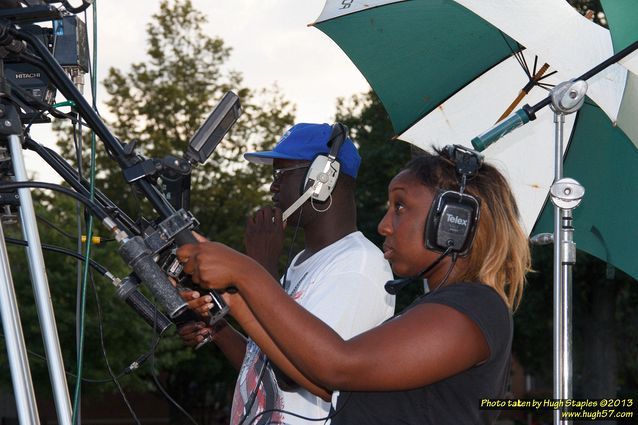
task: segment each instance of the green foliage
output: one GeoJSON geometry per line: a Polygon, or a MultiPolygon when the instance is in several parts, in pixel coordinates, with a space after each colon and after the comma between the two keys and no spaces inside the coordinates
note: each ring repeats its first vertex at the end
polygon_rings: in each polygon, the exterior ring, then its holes
{"type": "Polygon", "coordinates": [[[352,96],[349,100],[338,99],[336,119],[349,127],[351,136],[357,145],[362,159],[361,165],[357,179],[357,191],[358,225],[360,230],[371,240],[380,246],[383,238],[377,233],[377,225],[385,213],[387,205],[387,187],[390,181],[406,163],[410,158],[410,145],[397,140],[392,140],[395,135],[389,118],[377,95],[372,90],[366,93],[352,96]]]}
{"type": "MultiPolygon", "coordinates": [[[[97,313],[96,296],[100,301],[102,319],[106,324],[103,329],[103,338],[111,365],[116,375],[149,347],[150,341],[148,329],[127,306],[118,300],[114,300],[114,291],[109,281],[96,275],[93,283],[89,282],[87,293],[87,310],[85,326],[85,350],[84,377],[91,379],[109,379],[100,342],[100,320],[97,313]]],[[[77,296],[76,279],[78,263],[74,258],[45,250],[44,255],[50,292],[65,366],[68,373],[73,374],[76,369],[76,300],[77,296]]],[[[40,357],[45,354],[24,247],[10,246],[11,266],[27,347],[30,351],[31,369],[36,387],[50,387],[46,361],[40,357]]],[[[76,231],[75,202],[57,195],[54,199],[45,195],[35,194],[34,200],[41,238],[44,244],[60,246],[77,252],[76,231]],[[66,236],[48,226],[47,222],[52,223],[66,233],[66,236]]],[[[108,243],[103,247],[94,247],[92,257],[116,275],[123,275],[125,268],[110,252],[112,247],[108,243]]],[[[5,225],[5,231],[8,237],[23,239],[20,227],[16,225],[5,225]]],[[[131,387],[140,388],[148,387],[137,376],[124,379],[131,387]]],[[[89,384],[87,391],[113,390],[112,384],[95,386],[89,384]]],[[[75,378],[69,374],[66,381],[71,385],[75,382],[75,378]]],[[[2,375],[3,385],[8,384],[9,375],[2,375]]],[[[0,356],[5,356],[5,350],[1,349],[0,356]]],[[[2,357],[0,361],[6,363],[6,358],[2,357]]]]}
{"type": "MultiPolygon", "coordinates": [[[[611,397],[615,394],[594,395],[592,388],[596,382],[591,375],[616,373],[618,395],[630,396],[638,386],[638,368],[637,357],[638,325],[635,306],[638,299],[638,286],[635,280],[594,257],[579,251],[572,275],[573,353],[574,393],[580,397],[611,397]],[[606,337],[611,335],[610,347],[603,347],[604,353],[598,351],[596,339],[606,337]],[[607,316],[599,312],[611,312],[607,316]],[[605,292],[609,298],[603,299],[605,292]]],[[[544,389],[551,392],[552,379],[553,327],[553,251],[551,247],[534,247],[533,254],[535,272],[530,273],[521,306],[515,314],[515,327],[513,351],[525,367],[527,373],[535,377],[537,389],[544,389]]]]}
{"type": "Polygon", "coordinates": [[[589,11],[593,12],[592,20],[602,26],[606,28],[607,24],[603,10],[599,0],[568,0],[568,3],[574,7],[577,11],[584,15],[589,11]]]}
{"type": "MultiPolygon", "coordinates": [[[[205,15],[194,9],[190,0],[163,0],[147,28],[148,42],[147,58],[132,65],[129,72],[110,68],[104,82],[108,95],[105,118],[115,136],[123,143],[136,143],[136,151],[148,158],[161,158],[167,155],[181,156],[189,140],[225,92],[232,89],[241,99],[243,115],[206,164],[192,170],[191,211],[201,224],[200,230],[208,236],[241,250],[246,216],[266,199],[270,170],[266,167],[248,166],[241,155],[246,151],[269,148],[293,121],[295,109],[279,92],[278,88],[255,90],[243,86],[241,74],[224,66],[231,50],[220,38],[207,35],[204,31],[205,15]]],[[[187,407],[226,396],[236,374],[214,346],[196,352],[185,349],[174,331],[164,337],[157,350],[156,367],[169,392],[187,407]],[[199,394],[197,400],[186,401],[195,391],[199,394]]],[[[116,374],[147,350],[153,342],[155,333],[120,300],[114,300],[114,289],[104,278],[96,278],[95,287],[100,300],[105,343],[111,365],[116,374]]],[[[66,368],[72,372],[75,368],[76,261],[56,254],[47,254],[45,260],[66,368]]],[[[121,171],[102,143],[98,141],[96,186],[133,218],[157,219],[146,200],[129,187],[121,176],[121,171]]],[[[12,250],[12,264],[21,303],[26,337],[35,352],[43,353],[37,322],[23,249],[12,250]]],[[[99,323],[92,287],[89,283],[87,298],[84,377],[108,378],[99,338],[99,323]]],[[[75,236],[78,221],[75,202],[58,195],[54,198],[40,197],[38,204],[38,213],[75,236]]],[[[55,122],[62,155],[76,165],[82,164],[83,174],[87,179],[89,137],[85,133],[82,139],[82,155],[77,155],[75,148],[80,142],[66,123],[55,122]]],[[[121,262],[114,242],[93,249],[93,257],[117,276],[127,276],[131,271],[121,262]]],[[[125,388],[151,389],[147,367],[121,380],[125,388]]],[[[76,242],[44,226],[40,226],[42,241],[77,249],[76,242]]],[[[37,387],[50,387],[45,363],[35,361],[32,367],[37,387]]],[[[82,393],[115,390],[112,385],[85,385],[82,393]]],[[[96,224],[95,233],[106,233],[96,224]]],[[[73,386],[74,378],[68,377],[69,386],[73,386]]]]}
{"type": "MultiPolygon", "coordinates": [[[[191,210],[202,223],[203,230],[237,248],[241,247],[241,240],[234,235],[242,234],[244,218],[253,206],[261,204],[265,193],[262,189],[267,171],[264,167],[248,167],[240,156],[244,152],[271,146],[293,121],[294,107],[280,95],[277,88],[255,91],[242,86],[241,73],[225,69],[224,64],[231,51],[220,38],[214,38],[203,33],[204,15],[193,8],[191,1],[161,1],[160,9],[146,29],[149,36],[148,60],[133,64],[129,72],[111,68],[104,83],[109,96],[107,104],[112,132],[124,143],[136,142],[136,150],[147,158],[161,158],[167,155],[180,156],[187,146],[188,141],[226,91],[232,89],[241,99],[243,114],[230,133],[215,151],[207,163],[194,168],[192,178],[191,210]],[[233,234],[231,241],[223,238],[233,234]]],[[[100,144],[98,159],[100,188],[130,215],[151,214],[147,206],[139,200],[120,176],[120,171],[100,144]]],[[[69,144],[64,142],[60,146],[70,157],[69,144]]]]}

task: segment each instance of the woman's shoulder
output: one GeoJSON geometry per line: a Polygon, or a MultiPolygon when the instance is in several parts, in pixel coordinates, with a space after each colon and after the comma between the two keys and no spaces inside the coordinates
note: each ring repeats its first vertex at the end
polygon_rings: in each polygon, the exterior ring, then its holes
{"type": "Polygon", "coordinates": [[[419,304],[435,303],[447,305],[467,314],[475,311],[482,314],[501,316],[501,319],[504,315],[511,316],[511,312],[505,301],[494,288],[484,284],[476,282],[458,282],[434,289],[428,293],[420,300],[419,304]]]}
{"type": "Polygon", "coordinates": [[[507,342],[512,331],[513,327],[512,314],[504,299],[500,296],[496,290],[485,284],[474,282],[458,282],[433,290],[421,299],[419,304],[442,304],[461,312],[475,322],[485,335],[489,345],[493,348],[507,342]]]}
{"type": "Polygon", "coordinates": [[[458,282],[436,288],[428,293],[421,299],[421,303],[435,303],[447,300],[465,305],[474,306],[484,304],[492,305],[495,307],[502,307],[509,311],[505,301],[493,287],[477,282],[458,282]]]}

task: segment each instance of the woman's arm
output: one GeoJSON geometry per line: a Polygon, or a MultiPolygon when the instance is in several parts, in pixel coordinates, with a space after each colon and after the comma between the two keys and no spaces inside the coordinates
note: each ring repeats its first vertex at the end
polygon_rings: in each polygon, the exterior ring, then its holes
{"type": "MultiPolygon", "coordinates": [[[[327,401],[331,400],[331,392],[319,386],[310,380],[297,369],[283,353],[256,319],[248,307],[239,294],[234,294],[229,297],[225,296],[231,308],[231,313],[245,331],[255,342],[272,363],[288,378],[298,385],[327,401]]],[[[283,382],[282,389],[286,389],[287,382],[283,382]]]]}
{"type": "MultiPolygon", "coordinates": [[[[185,271],[193,275],[193,280],[204,287],[223,289],[232,286],[236,287],[261,327],[290,362],[312,381],[324,388],[346,390],[398,390],[415,388],[432,383],[465,370],[487,359],[489,351],[485,337],[474,321],[453,308],[437,304],[420,305],[401,316],[347,341],[287,296],[280,286],[263,267],[245,256],[223,245],[214,243],[183,246],[177,253],[179,258],[185,261],[185,271]]],[[[233,296],[227,296],[231,310],[236,307],[233,296]]]]}

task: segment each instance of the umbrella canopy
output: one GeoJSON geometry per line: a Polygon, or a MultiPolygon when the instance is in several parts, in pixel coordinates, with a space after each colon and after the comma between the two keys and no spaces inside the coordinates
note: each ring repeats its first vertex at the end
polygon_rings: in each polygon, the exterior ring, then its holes
{"type": "MultiPolygon", "coordinates": [[[[423,148],[454,143],[469,146],[472,138],[493,125],[525,86],[529,84],[544,62],[551,67],[535,85],[556,84],[579,75],[613,54],[614,47],[608,31],[582,17],[563,0],[424,0],[367,2],[354,8],[344,8],[344,2],[329,0],[315,25],[338,43],[367,79],[384,104],[399,138],[423,148]]],[[[635,226],[613,226],[627,215],[638,214],[638,190],[635,185],[638,150],[624,132],[613,126],[611,120],[621,126],[622,108],[638,94],[627,83],[630,79],[625,68],[615,65],[589,80],[588,102],[580,113],[567,116],[565,133],[571,135],[564,175],[579,180],[588,191],[583,202],[574,213],[578,247],[612,263],[638,279],[638,265],[633,264],[632,243],[638,235],[635,226]]],[[[505,136],[504,140],[486,150],[486,157],[509,177],[527,230],[533,229],[546,201],[553,178],[554,134],[552,112],[546,109],[539,112],[536,120],[505,136]]],[[[547,91],[537,87],[525,99],[525,103],[533,104],[547,96],[547,91]]]]}
{"type": "MultiPolygon", "coordinates": [[[[601,0],[611,33],[614,51],[618,52],[630,45],[638,39],[638,7],[634,0],[601,0]]],[[[618,119],[618,124],[638,147],[638,114],[638,102],[635,95],[638,91],[638,50],[619,62],[629,70],[625,91],[618,119]]]]}

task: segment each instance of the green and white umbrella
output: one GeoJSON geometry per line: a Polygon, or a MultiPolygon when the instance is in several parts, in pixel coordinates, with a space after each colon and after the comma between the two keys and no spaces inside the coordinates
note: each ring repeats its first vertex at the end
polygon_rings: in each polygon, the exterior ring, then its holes
{"type": "MultiPolygon", "coordinates": [[[[547,96],[546,87],[578,76],[612,55],[617,43],[607,30],[581,16],[564,0],[442,0],[358,1],[328,0],[315,25],[340,46],[364,75],[383,103],[391,119],[398,138],[424,148],[455,143],[470,146],[471,139],[493,125],[527,84],[531,88],[523,103],[534,104],[547,96]],[[545,62],[550,66],[539,82],[529,82],[545,62]]],[[[626,71],[637,60],[630,56],[620,65],[613,65],[589,80],[588,101],[579,114],[567,115],[565,131],[570,138],[565,161],[565,176],[574,178],[586,187],[587,193],[581,205],[574,211],[575,239],[579,248],[610,262],[638,279],[638,262],[634,261],[632,245],[638,238],[636,225],[617,225],[625,222],[625,216],[638,216],[638,150],[631,140],[637,140],[633,127],[638,120],[631,118],[638,94],[633,84],[635,73],[626,71]]],[[[554,139],[553,113],[547,109],[539,112],[536,120],[512,132],[483,153],[509,177],[526,226],[531,233],[543,209],[553,177],[554,139]]],[[[622,41],[625,45],[632,41],[630,35],[622,41]]],[[[627,1],[625,7],[637,7],[627,1]]]]}
{"type": "MultiPolygon", "coordinates": [[[[605,13],[606,19],[610,28],[614,52],[619,52],[638,40],[638,5],[635,0],[601,0],[605,13]]],[[[619,62],[629,71],[624,93],[617,118],[617,123],[634,143],[638,146],[638,103],[637,97],[638,89],[638,50],[634,52],[619,62]]]]}

